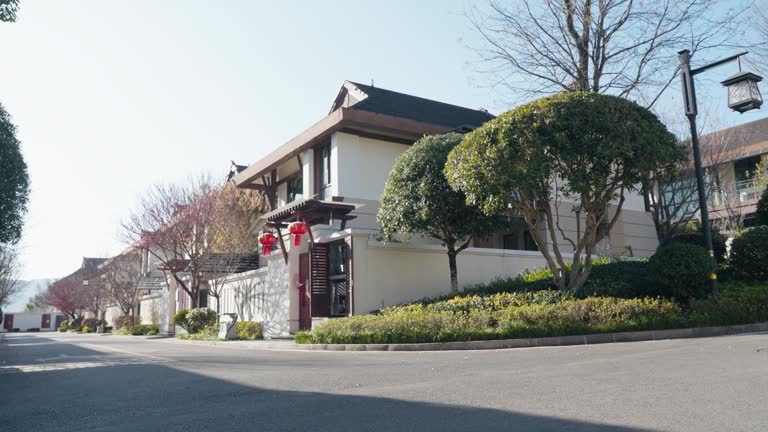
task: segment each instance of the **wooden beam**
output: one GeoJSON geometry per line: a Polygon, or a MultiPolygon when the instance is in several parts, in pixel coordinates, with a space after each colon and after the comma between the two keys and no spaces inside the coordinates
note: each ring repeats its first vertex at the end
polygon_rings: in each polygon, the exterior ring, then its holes
{"type": "Polygon", "coordinates": [[[285,247],[285,245],[280,228],[280,226],[277,226],[276,228],[280,245],[284,258],[285,263],[287,266],[288,262],[288,253],[285,247]]]}

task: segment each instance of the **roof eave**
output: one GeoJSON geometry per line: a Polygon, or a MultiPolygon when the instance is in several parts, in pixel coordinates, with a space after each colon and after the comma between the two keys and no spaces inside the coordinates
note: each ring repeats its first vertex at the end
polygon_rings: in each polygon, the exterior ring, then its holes
{"type": "Polygon", "coordinates": [[[446,133],[452,131],[450,127],[361,110],[357,110],[353,108],[339,108],[303,132],[250,166],[235,176],[234,181],[237,187],[244,188],[258,180],[272,169],[293,158],[302,152],[328,138],[335,132],[345,129],[357,129],[369,131],[391,136],[398,139],[417,140],[424,135],[446,133]]]}

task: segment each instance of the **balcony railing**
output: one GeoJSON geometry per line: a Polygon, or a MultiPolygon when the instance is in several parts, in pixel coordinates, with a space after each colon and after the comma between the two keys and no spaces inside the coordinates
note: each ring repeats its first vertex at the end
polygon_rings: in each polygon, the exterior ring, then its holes
{"type": "Polygon", "coordinates": [[[750,179],[719,187],[714,189],[710,197],[710,208],[737,207],[755,204],[760,198],[766,186],[760,186],[754,179],[750,179]]]}

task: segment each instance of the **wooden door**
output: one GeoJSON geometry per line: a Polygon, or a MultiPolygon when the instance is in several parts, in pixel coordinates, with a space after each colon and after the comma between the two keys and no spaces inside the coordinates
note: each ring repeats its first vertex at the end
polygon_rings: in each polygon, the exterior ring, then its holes
{"type": "Polygon", "coordinates": [[[41,321],[41,329],[46,329],[50,328],[51,324],[51,314],[42,314],[41,321]]]}
{"type": "Polygon", "coordinates": [[[328,272],[328,244],[313,244],[310,256],[310,290],[311,300],[310,304],[311,312],[311,317],[330,317],[330,298],[328,272]]]}
{"type": "Polygon", "coordinates": [[[310,290],[308,289],[309,275],[309,253],[304,253],[299,256],[299,310],[299,330],[311,330],[311,321],[310,290]]]}
{"type": "Polygon", "coordinates": [[[4,328],[10,332],[12,331],[14,318],[13,314],[5,314],[4,323],[4,328]]]}

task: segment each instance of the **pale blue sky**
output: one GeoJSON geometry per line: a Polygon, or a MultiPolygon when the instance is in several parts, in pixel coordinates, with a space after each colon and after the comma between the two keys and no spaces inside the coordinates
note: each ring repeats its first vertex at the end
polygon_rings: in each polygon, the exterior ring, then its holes
{"type": "MultiPolygon", "coordinates": [[[[478,42],[463,16],[464,0],[275,2],[237,1],[83,1],[22,0],[18,23],[0,25],[0,99],[14,118],[30,170],[32,189],[29,218],[22,243],[24,278],[60,277],[76,269],[83,256],[107,256],[123,249],[117,238],[119,224],[141,193],[156,182],[179,181],[202,172],[224,176],[231,158],[242,164],[253,162],[324,116],[344,78],[367,83],[373,78],[377,86],[471,107],[485,107],[497,113],[508,108],[494,90],[475,85],[481,80],[472,64],[474,54],[467,46],[478,42]]],[[[740,116],[721,110],[727,124],[761,118],[762,113],[740,116]]],[[[712,87],[713,99],[724,105],[724,90],[712,87]]],[[[733,70],[723,70],[712,82],[727,77],[733,70]]]]}

